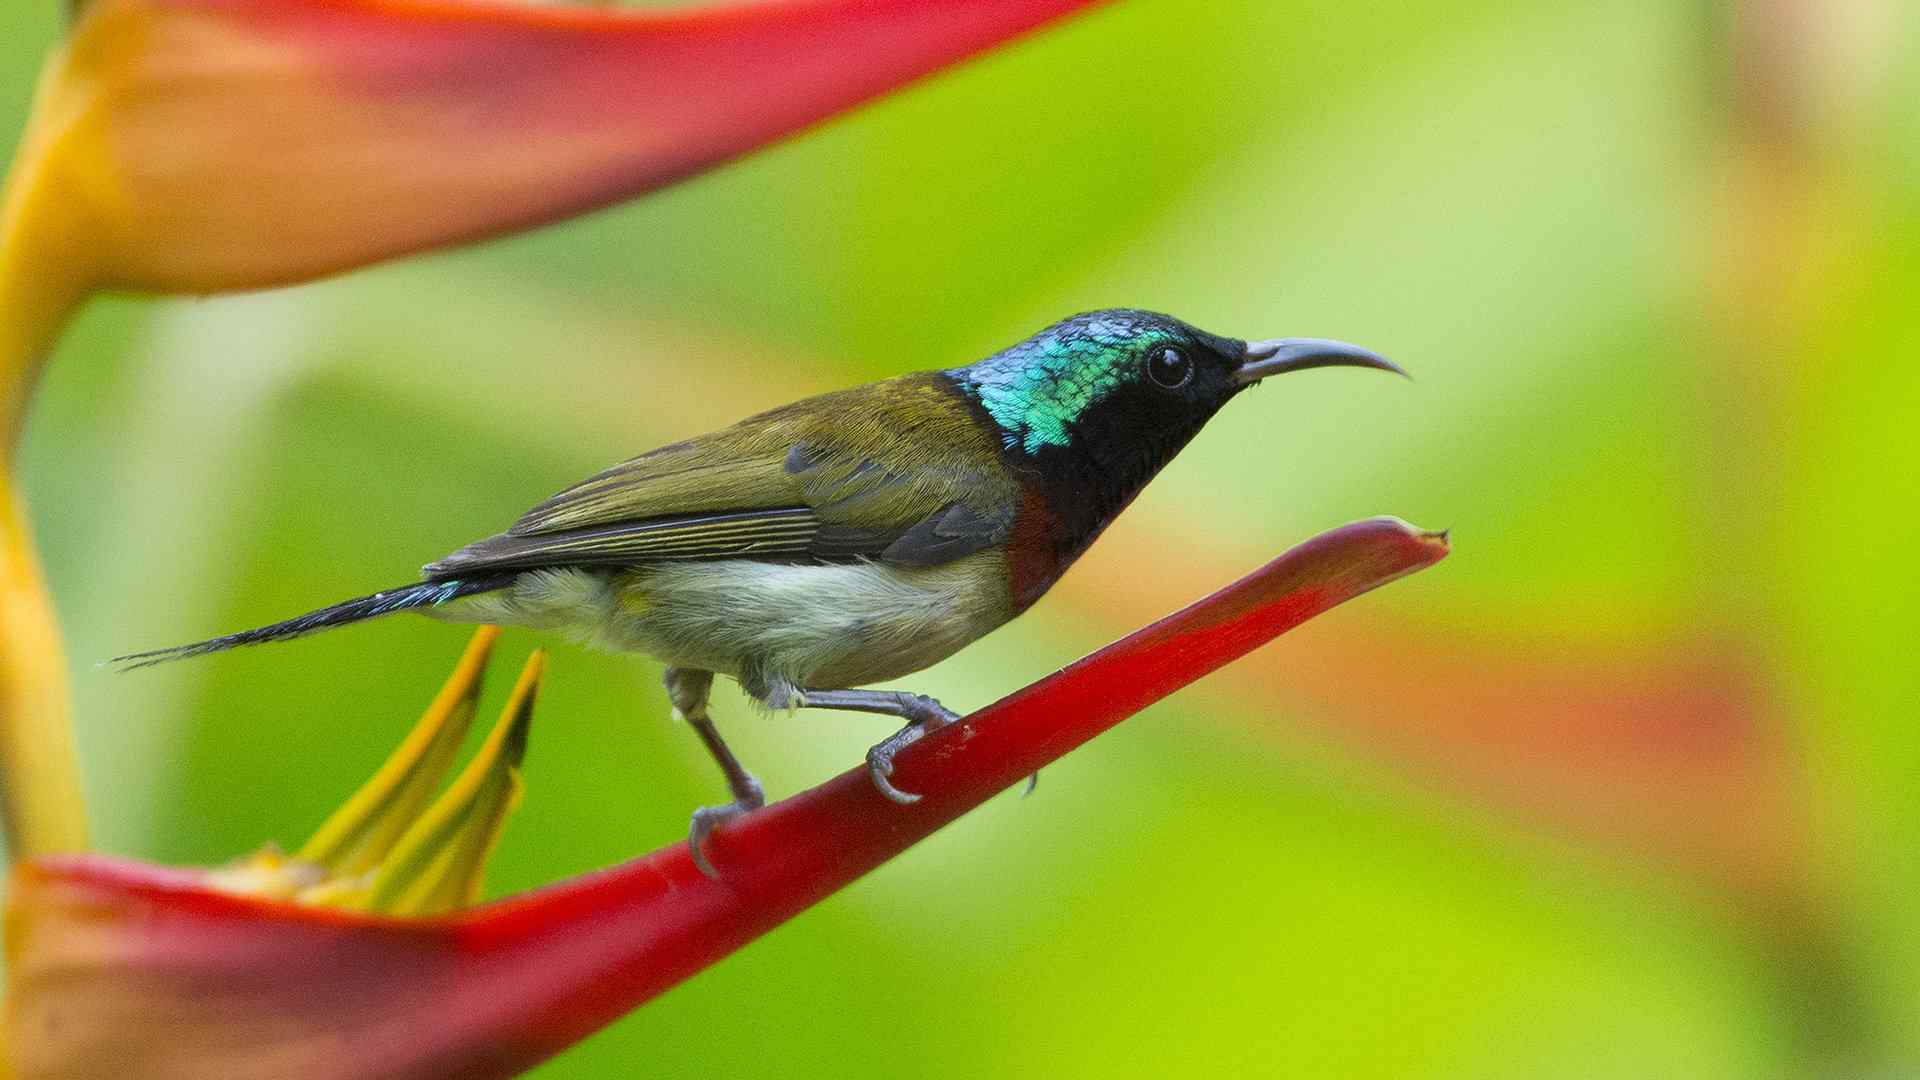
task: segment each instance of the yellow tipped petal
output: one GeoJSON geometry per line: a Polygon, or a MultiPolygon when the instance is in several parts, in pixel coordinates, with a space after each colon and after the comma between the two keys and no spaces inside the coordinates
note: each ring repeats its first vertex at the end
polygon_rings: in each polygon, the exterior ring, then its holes
{"type": "Polygon", "coordinates": [[[305,906],[411,915],[439,914],[469,905],[478,893],[484,865],[522,789],[517,769],[524,755],[535,693],[545,664],[541,653],[531,656],[500,719],[470,763],[438,799],[431,798],[469,729],[498,629],[490,626],[478,630],[449,679],[411,732],[373,777],[328,820],[302,850],[291,857],[272,846],[203,875],[203,887],[250,898],[290,901],[305,906]]]}
{"type": "Polygon", "coordinates": [[[335,877],[361,875],[384,861],[420,815],[449,768],[471,724],[498,629],[487,625],[476,631],[453,673],[416,725],[377,772],[321,826],[296,856],[299,861],[323,867],[335,877]]]}
{"type": "Polygon", "coordinates": [[[437,914],[473,904],[479,894],[484,868],[508,817],[522,795],[519,767],[525,753],[536,693],[544,667],[544,654],[536,651],[528,660],[511,697],[482,748],[440,799],[415,823],[376,872],[364,906],[391,915],[416,916],[437,914]]]}

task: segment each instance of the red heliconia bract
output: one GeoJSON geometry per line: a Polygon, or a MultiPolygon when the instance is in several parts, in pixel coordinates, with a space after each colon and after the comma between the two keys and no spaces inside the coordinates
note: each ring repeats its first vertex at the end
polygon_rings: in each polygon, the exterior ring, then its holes
{"type": "Polygon", "coordinates": [[[652,190],[752,150],[1078,9],[1096,0],[794,0],[655,10],[437,0],[93,0],[78,17],[60,72],[75,109],[42,125],[28,146],[65,158],[64,216],[86,222],[89,284],[193,292],[275,285],[562,218],[652,190]]]}
{"type": "Polygon", "coordinates": [[[700,874],[682,843],[612,869],[444,918],[408,920],[360,916],[218,893],[198,874],[85,856],[43,859],[17,869],[8,911],[9,978],[6,1025],[20,1080],[114,1075],[160,1079],[217,1074],[233,1078],[470,1078],[510,1076],[542,1061],[790,918],[986,800],[1143,708],[1348,598],[1430,565],[1447,554],[1445,539],[1389,518],[1334,529],[1288,552],[1242,580],[922,740],[898,757],[896,779],[925,798],[906,808],[885,800],[861,767],[715,832],[708,849],[720,877],[700,874]]]}

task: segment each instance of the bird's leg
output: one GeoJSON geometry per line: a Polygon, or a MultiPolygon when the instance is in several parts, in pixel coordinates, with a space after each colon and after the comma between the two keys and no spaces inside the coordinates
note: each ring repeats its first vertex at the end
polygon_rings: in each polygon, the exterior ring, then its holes
{"type": "Polygon", "coordinates": [[[714,673],[705,670],[671,667],[664,672],[663,680],[676,715],[692,726],[725,776],[734,801],[724,806],[699,807],[693,814],[689,831],[689,850],[694,863],[708,877],[719,877],[705,856],[704,842],[713,829],[723,823],[762,807],[765,801],[762,786],[740,763],[719,734],[707,711],[714,673]]]}
{"type": "Polygon", "coordinates": [[[922,796],[898,789],[890,781],[894,756],[929,732],[937,730],[958,719],[957,715],[931,697],[897,691],[843,690],[805,690],[800,697],[799,707],[832,709],[897,716],[907,721],[906,726],[869,750],[867,757],[869,771],[876,787],[890,800],[905,805],[918,801],[922,796]]]}

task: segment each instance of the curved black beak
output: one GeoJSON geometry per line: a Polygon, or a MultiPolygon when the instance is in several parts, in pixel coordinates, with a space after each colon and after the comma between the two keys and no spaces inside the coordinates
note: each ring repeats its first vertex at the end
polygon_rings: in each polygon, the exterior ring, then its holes
{"type": "Polygon", "coordinates": [[[1250,384],[1272,375],[1323,367],[1359,367],[1386,371],[1410,378],[1404,370],[1378,354],[1355,345],[1327,339],[1289,338],[1248,342],[1244,360],[1234,375],[1241,384],[1250,384]]]}

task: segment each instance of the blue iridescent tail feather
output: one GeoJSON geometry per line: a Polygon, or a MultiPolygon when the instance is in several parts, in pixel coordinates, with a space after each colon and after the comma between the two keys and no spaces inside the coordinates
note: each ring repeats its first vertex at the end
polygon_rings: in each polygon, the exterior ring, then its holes
{"type": "Polygon", "coordinates": [[[323,630],[407,610],[437,606],[459,598],[505,588],[517,574],[490,575],[469,580],[445,580],[421,582],[341,602],[284,621],[184,645],[114,657],[107,662],[118,670],[127,671],[223,651],[242,646],[286,640],[323,630]]]}

